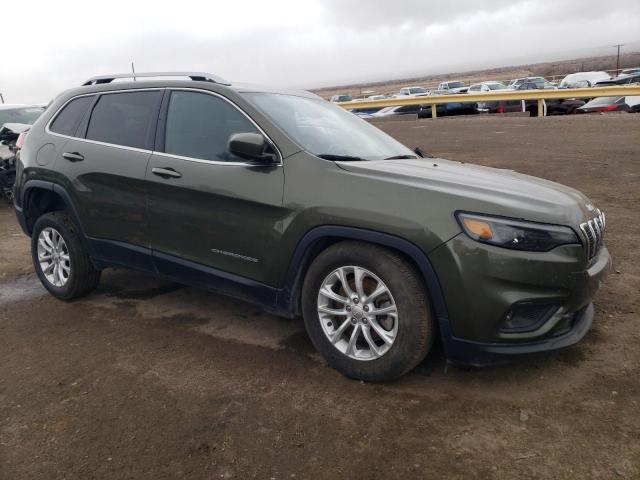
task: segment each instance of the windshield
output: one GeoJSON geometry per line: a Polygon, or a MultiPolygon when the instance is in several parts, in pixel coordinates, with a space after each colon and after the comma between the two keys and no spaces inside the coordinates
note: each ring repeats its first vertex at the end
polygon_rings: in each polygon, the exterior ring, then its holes
{"type": "Polygon", "coordinates": [[[42,113],[43,113],[44,109],[39,107],[27,107],[23,108],[17,108],[4,110],[0,109],[0,127],[6,123],[14,123],[33,124],[42,113]]]}
{"type": "Polygon", "coordinates": [[[490,90],[497,90],[506,89],[507,87],[506,85],[498,83],[494,83],[496,84],[486,84],[490,90]]]}
{"type": "Polygon", "coordinates": [[[458,88],[463,87],[466,85],[462,82],[449,82],[448,84],[448,88],[458,88]]]}
{"type": "Polygon", "coordinates": [[[416,156],[411,150],[369,123],[353,114],[324,100],[283,94],[261,93],[244,93],[252,102],[258,108],[305,150],[316,155],[325,155],[355,157],[367,160],[376,160],[401,155],[416,156]]]}
{"type": "Polygon", "coordinates": [[[425,88],[419,87],[413,87],[409,89],[410,93],[414,94],[419,93],[427,93],[427,91],[425,88]]]}

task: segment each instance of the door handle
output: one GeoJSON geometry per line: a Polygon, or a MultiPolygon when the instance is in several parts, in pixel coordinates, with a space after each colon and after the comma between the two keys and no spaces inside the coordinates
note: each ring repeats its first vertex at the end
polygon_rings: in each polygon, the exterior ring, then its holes
{"type": "Polygon", "coordinates": [[[152,167],[152,173],[166,179],[171,178],[180,178],[183,176],[179,172],[169,167],[165,168],[154,167],[153,169],[152,167]]]}
{"type": "Polygon", "coordinates": [[[72,162],[76,162],[83,161],[85,157],[81,154],[77,152],[66,152],[61,156],[67,160],[72,162]]]}

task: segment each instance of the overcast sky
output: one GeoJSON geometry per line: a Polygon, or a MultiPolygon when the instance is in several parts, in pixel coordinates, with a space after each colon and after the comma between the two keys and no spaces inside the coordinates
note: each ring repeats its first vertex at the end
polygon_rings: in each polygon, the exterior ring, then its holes
{"type": "Polygon", "coordinates": [[[31,1],[25,2],[3,2],[1,17],[3,47],[0,71],[0,91],[8,102],[46,102],[63,89],[81,84],[86,78],[99,74],[128,71],[133,60],[138,71],[194,70],[212,72],[233,81],[308,88],[360,81],[392,79],[410,75],[441,73],[615,52],[609,44],[640,41],[640,0],[452,0],[307,0],[159,1],[111,0],[105,3],[82,0],[31,1]]]}

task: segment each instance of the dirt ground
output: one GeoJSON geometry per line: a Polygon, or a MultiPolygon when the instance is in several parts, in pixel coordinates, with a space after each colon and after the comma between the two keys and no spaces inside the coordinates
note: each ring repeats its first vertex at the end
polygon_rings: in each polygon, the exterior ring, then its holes
{"type": "Polygon", "coordinates": [[[259,478],[292,479],[338,478],[521,479],[640,478],[640,211],[640,115],[615,114],[561,118],[475,117],[385,123],[381,127],[411,147],[417,145],[434,155],[530,173],[579,188],[608,214],[607,240],[616,268],[597,297],[595,325],[582,342],[569,350],[508,365],[477,370],[448,366],[437,348],[417,370],[394,383],[370,384],[349,380],[325,366],[313,350],[300,323],[266,315],[251,305],[122,270],[106,272],[98,290],[86,299],[67,304],[48,297],[32,273],[28,239],[22,235],[10,209],[0,207],[0,479],[70,479],[259,478]]]}

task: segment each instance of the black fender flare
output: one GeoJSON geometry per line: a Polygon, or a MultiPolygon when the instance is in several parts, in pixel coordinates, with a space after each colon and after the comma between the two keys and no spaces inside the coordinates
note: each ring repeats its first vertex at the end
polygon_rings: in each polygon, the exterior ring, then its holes
{"type": "Polygon", "coordinates": [[[443,291],[436,272],[426,254],[412,242],[390,234],[360,228],[330,225],[312,228],[301,238],[297,245],[286,273],[282,289],[279,290],[277,301],[278,310],[289,312],[289,316],[298,316],[300,312],[300,293],[303,279],[308,267],[318,252],[318,246],[327,241],[358,240],[385,246],[401,252],[414,261],[423,276],[427,289],[427,295],[441,330],[442,335],[449,335],[451,330],[449,325],[448,314],[443,291]]]}
{"type": "MultiPolygon", "coordinates": [[[[20,199],[21,210],[26,220],[26,212],[28,205],[25,203],[31,190],[36,189],[40,189],[50,191],[56,194],[61,198],[65,205],[67,210],[80,230],[81,236],[86,238],[77,209],[66,189],[59,184],[47,181],[33,179],[31,180],[27,180],[21,190],[20,199]]],[[[29,227],[29,222],[25,221],[25,225],[29,227]]],[[[31,234],[31,231],[25,233],[31,234]]]]}

